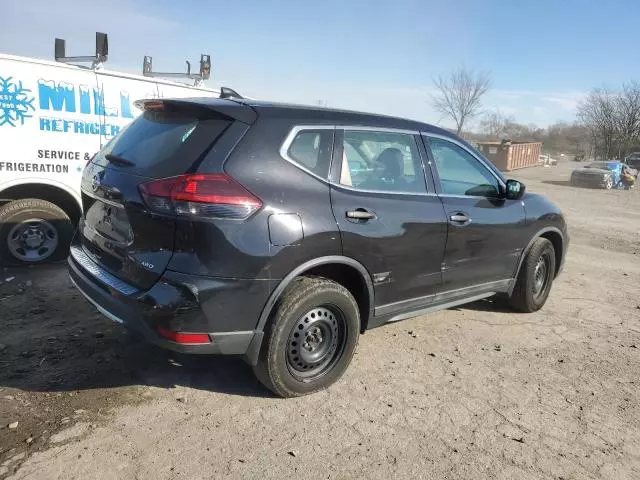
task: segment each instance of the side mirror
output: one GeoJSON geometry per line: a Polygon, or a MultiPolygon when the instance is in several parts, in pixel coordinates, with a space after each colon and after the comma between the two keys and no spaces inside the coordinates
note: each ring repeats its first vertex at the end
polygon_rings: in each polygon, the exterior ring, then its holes
{"type": "Polygon", "coordinates": [[[506,190],[505,195],[506,199],[513,200],[518,200],[522,198],[525,192],[526,188],[524,184],[516,180],[510,179],[506,183],[506,190]]]}

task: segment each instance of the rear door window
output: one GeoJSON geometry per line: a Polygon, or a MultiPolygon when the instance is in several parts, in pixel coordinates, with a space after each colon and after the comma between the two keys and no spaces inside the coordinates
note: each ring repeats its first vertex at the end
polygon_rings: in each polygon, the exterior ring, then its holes
{"type": "Polygon", "coordinates": [[[282,153],[288,160],[296,164],[300,167],[326,180],[328,176],[333,140],[333,129],[311,129],[299,129],[293,138],[285,145],[286,151],[282,153]]]}
{"type": "Polygon", "coordinates": [[[377,191],[405,193],[422,193],[426,192],[425,180],[417,147],[414,136],[409,134],[390,132],[362,130],[344,130],[343,158],[340,179],[340,184],[353,188],[377,191]]]}
{"type": "Polygon", "coordinates": [[[206,112],[183,111],[168,107],[161,110],[148,110],[130,124],[102,149],[96,157],[96,163],[115,168],[121,168],[130,173],[157,178],[185,173],[201,157],[233,121],[225,117],[213,117],[206,112]],[[123,165],[109,161],[108,155],[113,155],[129,161],[133,165],[123,165]]]}

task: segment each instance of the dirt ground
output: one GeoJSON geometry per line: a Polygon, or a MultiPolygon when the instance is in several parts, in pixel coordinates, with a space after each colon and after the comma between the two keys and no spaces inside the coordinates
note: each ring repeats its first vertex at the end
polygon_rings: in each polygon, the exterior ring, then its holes
{"type": "Polygon", "coordinates": [[[168,353],[142,343],[97,313],[70,285],[64,265],[0,271],[0,447],[0,479],[120,479],[289,478],[298,473],[306,478],[579,479],[640,479],[640,190],[609,191],[574,188],[566,184],[573,163],[567,162],[556,167],[526,169],[515,174],[532,191],[544,193],[564,210],[570,227],[571,245],[563,274],[557,279],[546,307],[534,314],[516,314],[487,301],[383,326],[361,337],[355,358],[344,378],[327,391],[295,400],[275,399],[258,384],[247,365],[233,358],[187,357],[168,353]]]}

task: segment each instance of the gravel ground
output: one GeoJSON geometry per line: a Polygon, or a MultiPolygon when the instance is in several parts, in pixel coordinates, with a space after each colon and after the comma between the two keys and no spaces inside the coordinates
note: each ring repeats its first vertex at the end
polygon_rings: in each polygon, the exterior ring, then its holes
{"type": "Polygon", "coordinates": [[[290,401],[273,398],[254,380],[249,367],[234,358],[180,357],[143,344],[95,312],[70,286],[63,265],[1,272],[0,280],[16,277],[0,286],[0,479],[67,479],[288,478],[297,473],[307,478],[465,478],[640,479],[640,190],[608,191],[573,188],[565,182],[574,163],[550,168],[534,168],[514,173],[533,191],[544,193],[564,210],[570,227],[571,245],[564,271],[555,284],[545,309],[532,315],[517,314],[485,301],[381,327],[362,336],[355,359],[344,378],[327,391],[290,401]]]}

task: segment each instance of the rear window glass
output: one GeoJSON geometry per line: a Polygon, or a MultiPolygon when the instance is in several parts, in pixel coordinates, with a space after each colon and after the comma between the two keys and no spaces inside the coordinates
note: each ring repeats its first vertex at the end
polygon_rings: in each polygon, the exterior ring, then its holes
{"type": "Polygon", "coordinates": [[[107,144],[103,148],[96,157],[96,163],[122,168],[133,173],[139,173],[156,177],[184,173],[213,143],[232,121],[225,117],[215,118],[202,118],[188,113],[160,111],[145,111],[142,115],[132,122],[107,144]],[[110,154],[125,159],[134,165],[128,166],[116,165],[104,157],[110,154]]]}
{"type": "Polygon", "coordinates": [[[323,178],[328,177],[331,150],[333,139],[333,130],[329,129],[322,129],[320,130],[302,130],[296,135],[290,144],[287,153],[289,159],[306,169],[323,178]]]}

